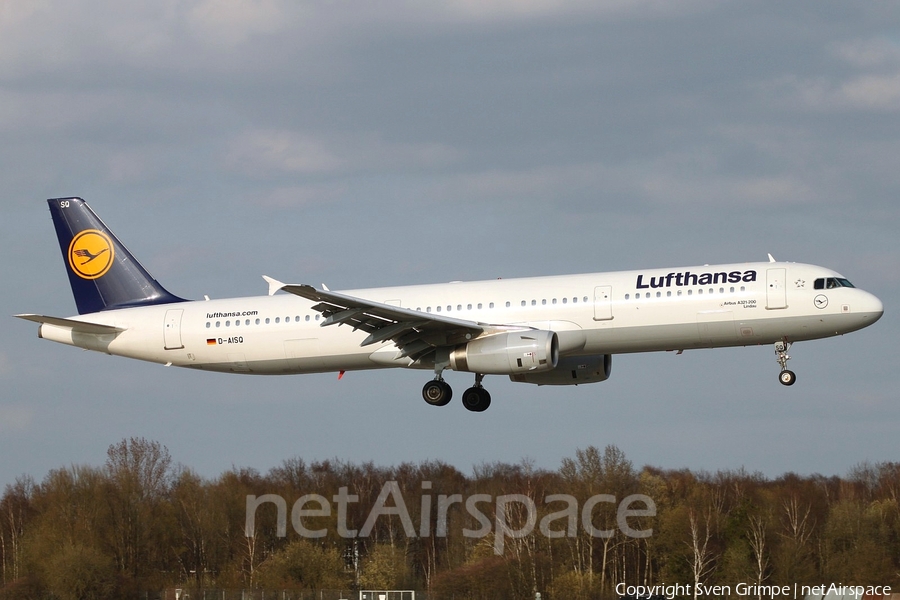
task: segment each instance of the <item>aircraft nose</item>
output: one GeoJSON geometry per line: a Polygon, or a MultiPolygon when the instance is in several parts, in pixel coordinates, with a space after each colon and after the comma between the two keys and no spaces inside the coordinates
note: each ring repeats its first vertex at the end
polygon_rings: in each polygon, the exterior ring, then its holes
{"type": "Polygon", "coordinates": [[[873,294],[866,292],[861,304],[859,311],[867,315],[872,320],[869,322],[873,323],[882,317],[884,310],[883,302],[873,294]]]}

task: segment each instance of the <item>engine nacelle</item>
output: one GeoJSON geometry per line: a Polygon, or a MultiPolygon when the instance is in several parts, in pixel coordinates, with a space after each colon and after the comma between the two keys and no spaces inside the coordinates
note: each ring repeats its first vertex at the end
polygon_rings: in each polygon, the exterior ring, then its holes
{"type": "Polygon", "coordinates": [[[500,334],[477,339],[455,349],[450,356],[450,365],[453,370],[487,374],[508,375],[549,371],[555,368],[559,360],[559,345],[557,333],[551,331],[535,330],[526,330],[500,334]]]}
{"type": "Polygon", "coordinates": [[[510,380],[517,382],[521,382],[539,385],[575,385],[605,381],[610,376],[612,355],[605,355],[579,356],[564,357],[559,360],[556,368],[547,372],[510,374],[510,380]]]}

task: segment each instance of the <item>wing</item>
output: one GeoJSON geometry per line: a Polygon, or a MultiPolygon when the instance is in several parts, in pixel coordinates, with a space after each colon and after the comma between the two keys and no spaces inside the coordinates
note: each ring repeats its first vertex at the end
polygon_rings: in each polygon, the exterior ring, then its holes
{"type": "Polygon", "coordinates": [[[462,344],[479,336],[506,330],[524,328],[498,326],[403,308],[300,284],[285,284],[264,276],[269,285],[270,294],[280,290],[317,302],[312,308],[326,317],[320,326],[349,325],[355,330],[362,330],[369,334],[360,345],[365,346],[390,340],[401,350],[398,358],[408,357],[416,361],[432,352],[438,347],[462,344]]]}

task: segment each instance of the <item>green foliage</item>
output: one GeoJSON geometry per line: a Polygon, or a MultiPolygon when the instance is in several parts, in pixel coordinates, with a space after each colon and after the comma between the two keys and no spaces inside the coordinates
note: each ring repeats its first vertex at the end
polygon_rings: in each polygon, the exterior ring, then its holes
{"type": "Polygon", "coordinates": [[[116,571],[113,559],[95,548],[87,546],[66,544],[47,556],[44,562],[45,567],[43,577],[47,590],[58,600],[104,600],[119,597],[116,593],[116,571]]]}
{"type": "Polygon", "coordinates": [[[370,550],[364,562],[359,580],[361,588],[370,589],[402,589],[410,586],[409,575],[409,568],[405,552],[397,547],[385,544],[379,544],[370,550]]]}
{"type": "Polygon", "coordinates": [[[324,548],[309,541],[301,539],[292,542],[284,548],[271,554],[259,567],[258,578],[259,586],[266,589],[343,589],[349,587],[349,581],[343,573],[343,562],[335,548],[324,548]]]}

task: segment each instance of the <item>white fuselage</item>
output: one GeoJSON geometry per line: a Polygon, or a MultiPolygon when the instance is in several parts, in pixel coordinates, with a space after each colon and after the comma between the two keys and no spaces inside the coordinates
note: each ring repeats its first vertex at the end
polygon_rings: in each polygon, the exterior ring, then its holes
{"type": "MultiPolygon", "coordinates": [[[[494,325],[520,325],[558,333],[561,356],[611,354],[767,344],[823,338],[858,330],[878,320],[884,308],[876,296],[857,288],[814,289],[815,279],[842,277],[829,269],[797,263],[766,262],[574,275],[351,290],[344,294],[408,309],[494,325]]],[[[165,364],[216,371],[258,374],[284,374],[397,367],[424,367],[407,359],[397,359],[398,350],[391,341],[361,348],[367,333],[344,326],[321,327],[322,316],[312,308],[315,303],[291,294],[189,302],[105,311],[71,318],[80,321],[113,326],[125,330],[115,335],[74,332],[64,326],[43,323],[40,337],[98,351],[165,364]]]]}

